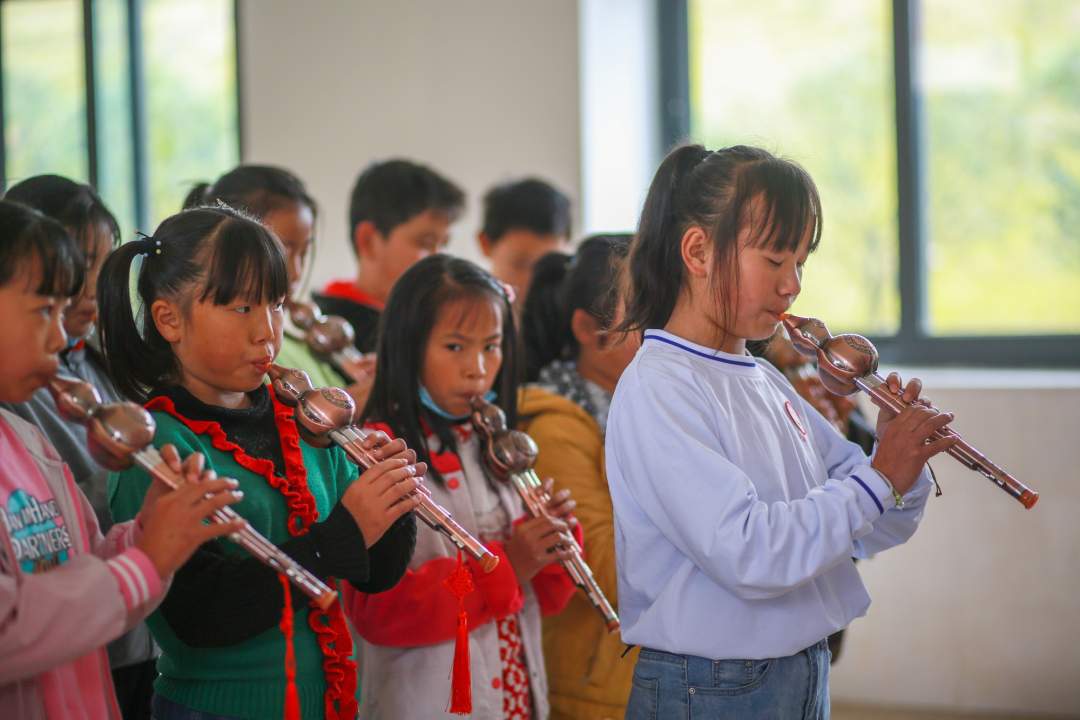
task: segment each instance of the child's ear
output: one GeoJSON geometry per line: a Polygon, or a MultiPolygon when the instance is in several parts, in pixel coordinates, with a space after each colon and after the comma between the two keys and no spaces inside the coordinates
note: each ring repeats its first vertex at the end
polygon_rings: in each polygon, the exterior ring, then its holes
{"type": "Polygon", "coordinates": [[[359,259],[370,259],[375,256],[375,244],[383,239],[373,222],[369,221],[362,221],[356,225],[353,234],[353,238],[354,248],[359,259]]]}
{"type": "Polygon", "coordinates": [[[150,309],[152,318],[158,331],[165,340],[170,343],[176,343],[180,341],[182,333],[182,314],[179,307],[172,300],[158,299],[153,302],[150,309]]]}
{"type": "Polygon", "coordinates": [[[491,257],[494,244],[489,236],[485,232],[481,231],[477,236],[478,243],[484,257],[489,258],[491,257]]]}
{"type": "Polygon", "coordinates": [[[707,277],[711,268],[712,244],[704,230],[697,226],[690,226],[683,235],[680,245],[681,258],[689,273],[693,277],[703,278],[707,277]]]}
{"type": "Polygon", "coordinates": [[[572,314],[571,321],[571,330],[579,346],[603,346],[604,336],[600,332],[600,326],[598,320],[581,308],[577,308],[572,314]]]}

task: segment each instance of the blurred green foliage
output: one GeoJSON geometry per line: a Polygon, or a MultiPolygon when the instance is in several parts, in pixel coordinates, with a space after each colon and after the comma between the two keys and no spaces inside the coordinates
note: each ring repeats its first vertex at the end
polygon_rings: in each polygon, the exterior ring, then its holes
{"type": "MultiPolygon", "coordinates": [[[[991,4],[960,0],[923,0],[917,91],[923,99],[927,245],[926,278],[930,331],[939,334],[1080,333],[1080,124],[1080,4],[1070,0],[996,0],[991,4]]],[[[818,182],[824,206],[824,237],[819,251],[808,264],[796,311],[820,316],[836,327],[878,334],[892,334],[899,324],[897,205],[891,3],[884,0],[764,0],[750,5],[732,0],[690,0],[692,134],[711,148],[740,143],[760,145],[802,163],[818,182]]]]}

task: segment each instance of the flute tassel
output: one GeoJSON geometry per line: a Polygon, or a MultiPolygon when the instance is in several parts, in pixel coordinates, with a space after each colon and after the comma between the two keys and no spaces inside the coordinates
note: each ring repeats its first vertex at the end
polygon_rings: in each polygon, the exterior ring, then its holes
{"type": "Polygon", "coordinates": [[[468,628],[468,620],[464,599],[473,589],[473,582],[468,568],[464,565],[462,553],[459,549],[456,568],[444,582],[448,590],[457,597],[459,608],[451,682],[451,694],[449,712],[453,714],[467,715],[472,713],[471,679],[468,628]]]}
{"type": "Polygon", "coordinates": [[[284,597],[284,604],[281,621],[279,626],[285,638],[285,676],[286,680],[284,720],[300,720],[300,705],[296,683],[296,664],[294,642],[294,620],[290,585],[288,580],[284,574],[279,573],[278,577],[283,587],[284,597]]]}

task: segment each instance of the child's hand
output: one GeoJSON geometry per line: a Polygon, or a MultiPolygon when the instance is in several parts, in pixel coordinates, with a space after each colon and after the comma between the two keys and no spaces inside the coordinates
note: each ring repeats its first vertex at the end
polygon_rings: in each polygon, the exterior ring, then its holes
{"type": "MultiPolygon", "coordinates": [[[[897,395],[907,404],[915,404],[926,406],[926,402],[920,399],[920,395],[922,388],[921,380],[914,378],[904,386],[898,373],[892,372],[886,379],[886,386],[890,393],[897,395]]],[[[886,428],[898,415],[892,411],[884,408],[879,408],[876,426],[876,433],[879,438],[883,435],[886,428]]]]}
{"type": "Polygon", "coordinates": [[[554,561],[571,557],[570,545],[574,543],[567,523],[560,519],[545,517],[536,517],[517,524],[513,528],[511,536],[504,545],[511,564],[515,571],[519,584],[526,584],[544,567],[554,561]]]}
{"type": "Polygon", "coordinates": [[[572,514],[577,502],[572,499],[570,490],[565,488],[553,494],[554,484],[554,478],[547,478],[543,484],[543,492],[550,498],[546,507],[550,515],[567,523],[571,529],[578,525],[578,521],[572,514]]]}
{"type": "Polygon", "coordinates": [[[202,471],[202,454],[195,453],[183,465],[184,484],[176,490],[160,490],[165,485],[156,480],[147,493],[139,517],[143,527],[141,536],[135,544],[151,559],[161,578],[166,578],[182,566],[202,543],[242,530],[247,524],[242,520],[219,524],[202,522],[221,508],[239,501],[242,497],[237,481],[232,479],[219,479],[212,470],[202,471]]]}
{"type": "MultiPolygon", "coordinates": [[[[906,408],[898,415],[882,410],[878,420],[879,443],[871,466],[887,477],[897,492],[904,494],[913,486],[926,462],[935,455],[947,450],[958,442],[959,436],[954,436],[931,440],[934,433],[955,419],[951,413],[942,413],[917,402],[921,383],[914,379],[904,391],[904,399],[917,403],[906,408]]],[[[899,378],[894,374],[889,377],[890,388],[899,391],[899,378]]]]}
{"type": "Polygon", "coordinates": [[[359,478],[349,486],[341,500],[356,522],[368,548],[377,542],[393,523],[419,505],[424,495],[416,491],[420,486],[420,478],[426,473],[427,467],[425,463],[415,463],[415,454],[405,448],[404,441],[396,440],[379,448],[388,458],[379,462],[361,474],[359,478]]]}
{"type": "MultiPolygon", "coordinates": [[[[186,479],[190,478],[197,481],[205,466],[205,458],[200,452],[192,453],[185,461],[181,461],[179,453],[174,445],[170,443],[162,446],[159,450],[159,454],[170,470],[186,479]]],[[[142,507],[144,509],[151,507],[158,499],[173,491],[172,487],[154,477],[145,495],[142,507]]]]}

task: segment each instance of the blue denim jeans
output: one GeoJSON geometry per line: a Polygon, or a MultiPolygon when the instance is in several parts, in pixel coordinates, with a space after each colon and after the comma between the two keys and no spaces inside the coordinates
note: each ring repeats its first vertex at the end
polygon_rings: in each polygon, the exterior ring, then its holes
{"type": "Polygon", "coordinates": [[[152,699],[152,720],[235,720],[237,719],[203,712],[186,707],[155,693],[152,699]]]}
{"type": "Polygon", "coordinates": [[[829,652],[827,641],[823,640],[793,656],[762,660],[712,660],[695,656],[675,654],[643,648],[635,667],[626,715],[626,720],[728,720],[828,720],[830,711],[828,686],[829,652]]]}

